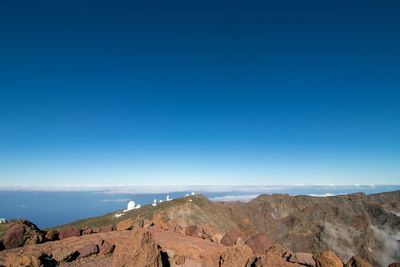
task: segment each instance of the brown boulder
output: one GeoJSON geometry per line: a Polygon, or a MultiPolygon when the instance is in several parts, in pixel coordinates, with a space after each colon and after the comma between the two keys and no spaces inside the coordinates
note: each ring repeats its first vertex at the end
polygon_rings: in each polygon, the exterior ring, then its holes
{"type": "Polygon", "coordinates": [[[345,266],[346,267],[373,267],[373,265],[367,261],[358,256],[353,256],[347,263],[345,266]]]}
{"type": "Polygon", "coordinates": [[[79,254],[78,258],[77,259],[88,257],[95,254],[99,253],[99,249],[97,245],[93,244],[89,244],[81,248],[77,251],[79,254]]]}
{"type": "Polygon", "coordinates": [[[263,233],[256,234],[258,235],[253,236],[246,241],[246,243],[252,250],[254,254],[264,254],[266,251],[267,250],[272,247],[272,243],[268,237],[267,234],[263,233]]]}
{"type": "Polygon", "coordinates": [[[28,244],[34,244],[43,242],[44,238],[43,234],[35,225],[30,222],[26,221],[16,221],[8,228],[3,238],[3,244],[6,249],[16,248],[28,244]]]}
{"type": "Polygon", "coordinates": [[[45,239],[48,241],[54,241],[59,239],[59,232],[56,230],[49,230],[51,231],[47,231],[45,235],[45,239]]]}
{"type": "Polygon", "coordinates": [[[315,261],[312,254],[308,253],[296,252],[298,253],[292,253],[288,259],[289,262],[296,263],[307,266],[314,267],[316,266],[315,261]]]}
{"type": "Polygon", "coordinates": [[[94,234],[92,233],[94,233],[93,229],[89,227],[85,227],[82,231],[82,235],[94,234]]]}
{"type": "Polygon", "coordinates": [[[120,267],[124,266],[129,267],[154,267],[163,266],[162,263],[161,252],[153,238],[151,233],[142,229],[143,228],[136,228],[132,233],[131,237],[122,245],[117,245],[114,251],[112,265],[114,267],[120,267]]]}
{"type": "Polygon", "coordinates": [[[113,231],[113,226],[111,225],[106,225],[108,226],[103,226],[98,229],[98,233],[105,233],[113,231]]]}
{"type": "Polygon", "coordinates": [[[321,253],[314,257],[315,261],[317,267],[343,267],[343,265],[342,261],[338,258],[334,252],[330,251],[325,251],[321,253]]]}
{"type": "Polygon", "coordinates": [[[243,235],[241,231],[237,229],[231,229],[223,236],[221,240],[221,244],[228,246],[231,246],[235,245],[238,238],[241,237],[243,238],[243,235]]]}
{"type": "Polygon", "coordinates": [[[249,262],[248,267],[252,266],[261,267],[304,267],[304,265],[301,265],[297,263],[293,263],[286,260],[292,254],[286,247],[279,245],[275,245],[268,249],[265,254],[258,258],[257,257],[253,263],[249,262]]]}
{"type": "Polygon", "coordinates": [[[223,267],[224,266],[228,267],[237,266],[246,266],[246,265],[250,260],[253,256],[252,250],[247,246],[232,246],[225,250],[220,257],[219,264],[219,266],[223,267]]]}
{"type": "Polygon", "coordinates": [[[135,223],[133,219],[131,218],[124,220],[119,222],[118,224],[117,222],[116,229],[117,231],[130,230],[132,229],[135,223]]]}
{"type": "Polygon", "coordinates": [[[208,240],[180,234],[173,231],[166,231],[154,226],[150,231],[160,247],[168,256],[167,258],[164,253],[164,259],[168,258],[173,267],[176,262],[180,263],[184,262],[184,266],[219,266],[219,262],[222,254],[232,248],[208,240]]]}
{"type": "Polygon", "coordinates": [[[195,225],[191,225],[185,228],[185,234],[189,236],[200,236],[201,234],[201,230],[195,225]]]}
{"type": "Polygon", "coordinates": [[[101,244],[99,253],[102,255],[109,255],[113,253],[115,248],[115,245],[112,243],[106,240],[103,240],[101,244]]]}
{"type": "Polygon", "coordinates": [[[69,228],[67,229],[63,229],[59,230],[59,239],[61,240],[67,238],[73,237],[77,237],[81,236],[81,230],[77,228],[69,228]]]}
{"type": "Polygon", "coordinates": [[[4,245],[6,249],[9,249],[19,247],[24,245],[24,232],[25,232],[24,228],[22,224],[15,224],[8,229],[4,237],[4,245]]]}

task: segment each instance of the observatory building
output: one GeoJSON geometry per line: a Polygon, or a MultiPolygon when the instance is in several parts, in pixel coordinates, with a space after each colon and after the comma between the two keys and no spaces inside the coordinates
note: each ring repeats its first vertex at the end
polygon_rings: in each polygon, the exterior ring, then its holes
{"type": "Polygon", "coordinates": [[[8,221],[4,218],[0,218],[0,224],[8,223],[6,222],[8,221]]]}
{"type": "Polygon", "coordinates": [[[124,212],[129,211],[134,209],[138,209],[141,208],[141,205],[136,205],[134,201],[129,201],[127,205],[127,209],[124,210],[124,212]]]}
{"type": "Polygon", "coordinates": [[[128,211],[134,209],[135,209],[135,202],[133,201],[129,201],[127,205],[127,209],[128,211]]]}

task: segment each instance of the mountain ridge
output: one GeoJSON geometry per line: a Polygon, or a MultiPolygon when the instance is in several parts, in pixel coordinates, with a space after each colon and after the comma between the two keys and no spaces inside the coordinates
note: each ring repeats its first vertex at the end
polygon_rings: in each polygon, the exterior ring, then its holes
{"type": "Polygon", "coordinates": [[[400,260],[399,250],[400,217],[396,216],[400,211],[400,191],[366,195],[362,193],[324,197],[317,197],[301,195],[295,196],[284,194],[261,195],[246,203],[236,202],[212,202],[202,195],[190,196],[161,203],[154,207],[150,205],[126,212],[119,218],[115,217],[118,211],[100,216],[77,221],[48,230],[62,232],[71,229],[82,229],[81,233],[87,228],[99,231],[100,227],[110,227],[120,231],[151,225],[163,230],[186,235],[195,236],[216,243],[224,242],[222,238],[235,231],[239,234],[233,238],[235,244],[240,239],[244,241],[263,232],[273,244],[280,244],[292,251],[311,253],[315,255],[328,251],[333,251],[344,262],[349,262],[354,255],[358,255],[377,266],[386,266],[390,263],[400,260]]]}

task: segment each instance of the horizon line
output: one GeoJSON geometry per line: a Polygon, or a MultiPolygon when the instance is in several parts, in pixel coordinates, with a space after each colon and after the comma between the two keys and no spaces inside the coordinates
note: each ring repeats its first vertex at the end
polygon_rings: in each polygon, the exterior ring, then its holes
{"type": "Polygon", "coordinates": [[[33,191],[66,192],[105,191],[111,193],[159,193],[183,191],[214,192],[233,191],[252,192],[268,190],[274,190],[294,187],[311,187],[342,188],[346,187],[355,188],[365,188],[388,187],[393,186],[399,188],[400,184],[280,184],[269,184],[260,185],[252,184],[215,184],[193,185],[187,185],[163,184],[159,185],[149,184],[145,185],[125,184],[69,184],[47,185],[12,184],[14,185],[0,185],[0,191],[33,191]]]}

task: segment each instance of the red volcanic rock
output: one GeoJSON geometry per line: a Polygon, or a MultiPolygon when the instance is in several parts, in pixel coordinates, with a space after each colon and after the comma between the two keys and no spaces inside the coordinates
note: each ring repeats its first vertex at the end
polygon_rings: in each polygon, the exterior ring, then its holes
{"type": "Polygon", "coordinates": [[[395,262],[390,264],[389,263],[388,267],[400,267],[400,262],[395,262]]]}
{"type": "MultiPolygon", "coordinates": [[[[168,260],[172,266],[220,266],[228,267],[245,266],[253,254],[251,250],[247,245],[241,246],[227,246],[205,239],[179,234],[173,231],[166,231],[156,227],[150,230],[153,236],[160,248],[167,255],[162,256],[163,262],[164,264],[168,260]]],[[[169,266],[168,264],[164,266],[169,266]]]]}
{"type": "Polygon", "coordinates": [[[106,226],[100,227],[98,232],[101,233],[105,233],[113,231],[113,227],[112,225],[108,225],[106,226]]]}
{"type": "Polygon", "coordinates": [[[343,265],[342,261],[338,258],[334,252],[330,251],[325,251],[314,257],[316,264],[317,267],[343,267],[343,265]]]}
{"type": "Polygon", "coordinates": [[[221,240],[221,244],[228,246],[232,246],[235,245],[238,238],[241,237],[243,238],[243,236],[241,231],[237,229],[232,229],[226,233],[221,240]]]}
{"type": "Polygon", "coordinates": [[[109,255],[113,253],[115,248],[115,245],[112,243],[106,240],[103,240],[101,246],[100,245],[100,249],[99,253],[102,255],[109,255]]]}
{"type": "Polygon", "coordinates": [[[296,252],[298,253],[292,253],[289,258],[288,261],[294,263],[298,263],[307,266],[314,267],[316,266],[315,261],[312,254],[308,253],[296,252]]]}
{"type": "Polygon", "coordinates": [[[77,237],[81,236],[81,230],[77,228],[70,228],[66,229],[61,229],[59,232],[59,238],[60,240],[71,237],[77,237]]]}
{"type": "Polygon", "coordinates": [[[266,250],[272,247],[272,243],[268,237],[265,233],[260,233],[254,236],[253,236],[246,241],[246,243],[252,250],[254,254],[264,254],[266,250]]]}
{"type": "Polygon", "coordinates": [[[89,244],[84,247],[80,248],[77,252],[79,253],[79,255],[77,259],[88,257],[92,255],[97,254],[99,251],[99,249],[97,245],[93,244],[89,244]]]}
{"type": "Polygon", "coordinates": [[[195,225],[191,225],[185,228],[185,234],[189,236],[197,236],[201,235],[201,232],[199,228],[195,225]]]}
{"type": "MultiPolygon", "coordinates": [[[[58,246],[54,248],[51,252],[52,258],[58,262],[70,262],[76,260],[76,259],[79,255],[79,254],[76,247],[72,246],[74,247],[67,246],[63,245],[65,246],[58,247],[58,246]]],[[[62,242],[64,241],[59,241],[62,242]]]]}
{"type": "Polygon", "coordinates": [[[56,230],[49,230],[51,231],[47,231],[45,235],[45,239],[48,241],[54,241],[59,239],[59,232],[56,230]]]}
{"type": "Polygon", "coordinates": [[[268,267],[304,267],[304,265],[301,265],[297,263],[293,263],[286,260],[293,253],[290,251],[285,247],[278,244],[277,244],[268,249],[265,254],[260,257],[256,258],[255,262],[253,262],[251,266],[251,264],[246,266],[268,267]]]}
{"type": "Polygon", "coordinates": [[[113,256],[112,266],[114,267],[129,266],[136,267],[143,266],[149,266],[159,267],[163,266],[162,263],[161,254],[160,250],[155,242],[151,233],[142,229],[143,228],[139,228],[134,230],[130,238],[125,241],[124,245],[120,245],[116,246],[113,256]]]}
{"type": "Polygon", "coordinates": [[[35,225],[27,221],[17,221],[12,224],[7,230],[4,236],[3,240],[3,244],[6,249],[16,248],[22,246],[26,244],[34,244],[43,242],[44,239],[43,234],[35,225]]]}
{"type": "MultiPolygon", "coordinates": [[[[373,267],[372,264],[358,256],[353,256],[347,263],[345,266],[346,267],[373,267]]],[[[400,265],[398,266],[400,267],[400,265]]]]}
{"type": "Polygon", "coordinates": [[[94,233],[93,229],[92,229],[89,227],[85,227],[82,231],[82,235],[86,235],[94,233]]]}
{"type": "Polygon", "coordinates": [[[252,251],[251,250],[248,246],[234,246],[228,248],[224,251],[220,257],[219,266],[224,267],[240,266],[244,266],[251,261],[252,261],[253,255],[252,251]]]}
{"type": "Polygon", "coordinates": [[[4,245],[6,249],[9,249],[18,247],[23,246],[24,242],[24,236],[23,238],[24,232],[24,228],[22,224],[15,224],[8,229],[4,237],[4,245]]]}

